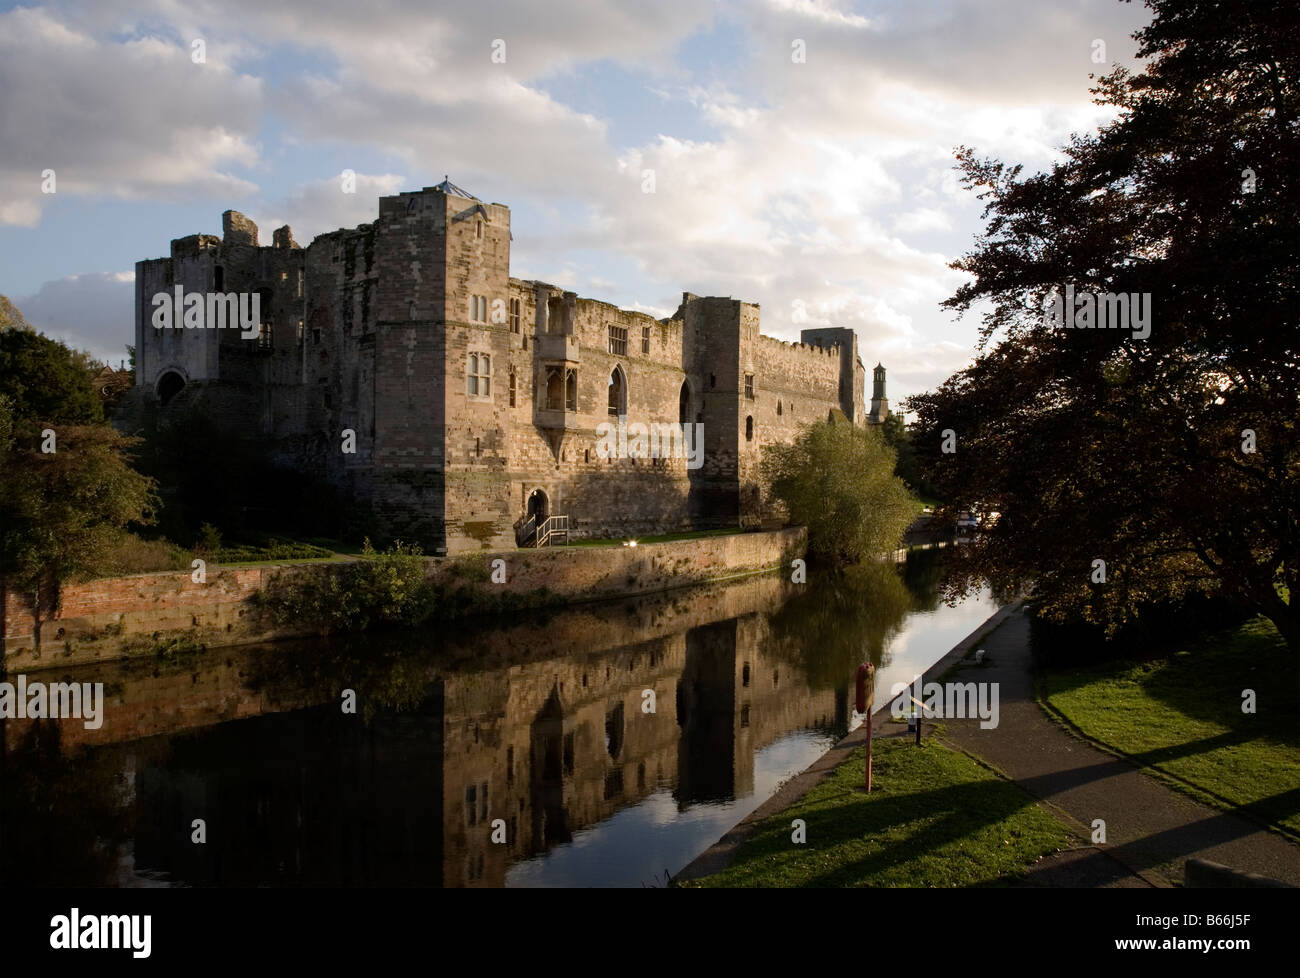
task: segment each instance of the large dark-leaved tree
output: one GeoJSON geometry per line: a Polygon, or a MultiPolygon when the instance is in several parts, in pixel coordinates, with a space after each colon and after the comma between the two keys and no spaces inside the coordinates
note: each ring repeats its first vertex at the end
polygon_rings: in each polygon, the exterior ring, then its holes
{"type": "Polygon", "coordinates": [[[914,442],[937,492],[954,509],[976,506],[999,517],[963,554],[958,573],[985,576],[1000,585],[1030,585],[1050,617],[1117,625],[1145,604],[1203,593],[1226,595],[1271,618],[1292,649],[1300,652],[1300,631],[1294,601],[1300,582],[1300,145],[1300,6],[1289,0],[1242,3],[1199,0],[1147,0],[1154,20],[1135,36],[1145,65],[1140,75],[1117,70],[1096,82],[1097,102],[1116,108],[1115,120],[1093,135],[1075,137],[1050,172],[1031,175],[963,148],[957,156],[966,181],[986,202],[986,231],[953,267],[972,276],[945,305],[962,313],[975,306],[984,313],[978,359],[934,392],[912,398],[914,442]],[[1078,292],[1151,294],[1151,335],[1135,340],[1132,329],[1057,329],[1044,314],[1044,298],[1071,285],[1078,292]],[[946,428],[955,438],[955,452],[943,452],[946,428]]]}

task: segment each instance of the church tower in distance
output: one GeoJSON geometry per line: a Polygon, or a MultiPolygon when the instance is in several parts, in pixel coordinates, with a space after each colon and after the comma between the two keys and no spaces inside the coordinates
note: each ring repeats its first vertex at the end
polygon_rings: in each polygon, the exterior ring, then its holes
{"type": "Polygon", "coordinates": [[[888,403],[885,393],[885,369],[879,362],[873,370],[873,392],[867,419],[868,424],[883,424],[889,415],[888,403]]]}

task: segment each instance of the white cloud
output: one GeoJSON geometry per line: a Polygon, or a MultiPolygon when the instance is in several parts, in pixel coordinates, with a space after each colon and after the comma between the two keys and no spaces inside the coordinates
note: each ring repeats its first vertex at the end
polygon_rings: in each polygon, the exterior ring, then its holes
{"type": "Polygon", "coordinates": [[[256,140],[268,118],[283,124],[282,144],[357,148],[397,159],[413,183],[389,173],[359,176],[358,193],[345,198],[332,178],[310,181],[283,199],[243,206],[266,228],[290,222],[301,244],[320,231],[374,220],[377,198],[447,174],[471,191],[515,207],[512,272],[572,287],[609,289],[598,296],[632,308],[663,308],[683,289],[760,301],[765,332],[791,340],[801,326],[827,322],[856,328],[865,360],[889,357],[891,396],[937,383],[971,354],[977,324],[955,326],[938,305],[963,278],[946,266],[980,228],[978,203],[951,171],[957,145],[1038,167],[1050,162],[1070,131],[1089,128],[1105,117],[1087,94],[1092,38],[1104,37],[1111,57],[1122,61],[1134,45],[1126,37],[1148,14],[1137,4],[1079,0],[1064,8],[1031,0],[948,0],[941,4],[873,4],[868,18],[844,3],[787,0],[702,7],[689,0],[650,4],[565,0],[464,5],[451,14],[413,0],[373,6],[330,0],[305,8],[259,0],[198,0],[180,7],[167,0],[108,0],[66,15],[17,12],[0,17],[0,52],[24,59],[15,68],[0,62],[0,83],[14,76],[22,95],[0,92],[0,135],[23,134],[38,150],[0,164],[0,221],[31,224],[40,210],[31,188],[52,149],[81,154],[95,165],[92,183],[69,174],[76,192],[150,197],[178,188],[222,195],[232,207],[250,186],[228,175],[236,162],[265,167],[256,140]],[[636,88],[573,106],[547,93],[546,82],[606,62],[615,64],[636,88]],[[678,111],[689,105],[705,128],[682,132],[668,126],[637,145],[613,146],[610,134],[621,120],[598,112],[678,111]],[[682,42],[713,26],[717,15],[734,63],[684,62],[682,42]],[[41,91],[56,93],[59,130],[80,123],[77,135],[50,136],[30,108],[41,91]],[[209,72],[195,76],[182,38],[209,37],[209,72]],[[257,75],[287,51],[307,69],[257,75]],[[98,117],[76,109],[104,76],[98,117]],[[151,25],[138,42],[107,42],[141,23],[151,25]],[[793,37],[807,39],[807,63],[790,62],[793,37]],[[644,169],[655,170],[655,194],[641,193],[644,169]],[[506,41],[506,63],[491,62],[492,43],[506,41]],[[152,132],[158,118],[193,128],[152,132]],[[3,116],[10,102],[25,107],[19,123],[3,116]]]}
{"type": "Polygon", "coordinates": [[[0,15],[0,187],[0,222],[34,227],[50,197],[42,193],[42,170],[54,170],[57,195],[89,195],[136,199],[171,199],[198,194],[230,199],[249,195],[255,185],[230,173],[230,167],[255,163],[260,82],[216,64],[196,65],[190,60],[189,49],[151,37],[122,41],[98,40],[38,9],[19,8],[0,15]]]}
{"type": "Polygon", "coordinates": [[[941,230],[948,230],[952,228],[952,223],[948,215],[940,209],[929,207],[922,207],[907,212],[898,216],[895,220],[893,225],[896,231],[903,233],[912,233],[941,230]]]}
{"type": "Polygon", "coordinates": [[[250,215],[259,226],[259,240],[268,239],[271,231],[286,224],[292,228],[295,240],[304,247],[317,235],[344,227],[351,227],[374,221],[378,214],[378,198],[409,189],[401,175],[355,173],[355,193],[343,193],[341,175],[310,182],[302,185],[286,198],[258,208],[250,215]]]}
{"type": "Polygon", "coordinates": [[[13,302],[32,326],[49,336],[115,365],[127,357],[125,346],[134,343],[134,322],[135,278],[133,270],[113,273],[98,273],[75,275],[45,283],[32,295],[14,298],[13,302]]]}

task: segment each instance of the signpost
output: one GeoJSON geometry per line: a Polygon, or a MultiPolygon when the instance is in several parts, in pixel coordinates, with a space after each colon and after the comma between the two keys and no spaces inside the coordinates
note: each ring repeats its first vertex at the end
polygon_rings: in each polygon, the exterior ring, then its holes
{"type": "Polygon", "coordinates": [[[857,676],[855,709],[860,713],[865,714],[866,735],[865,790],[870,793],[872,785],[872,725],[871,708],[874,703],[874,666],[870,663],[864,663],[858,667],[857,676]]]}

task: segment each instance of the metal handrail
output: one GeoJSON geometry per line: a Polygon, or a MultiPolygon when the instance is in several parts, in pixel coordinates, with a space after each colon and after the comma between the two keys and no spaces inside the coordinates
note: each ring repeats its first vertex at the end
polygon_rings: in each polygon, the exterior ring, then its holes
{"type": "Polygon", "coordinates": [[[567,545],[569,530],[569,519],[567,515],[549,516],[537,529],[535,547],[549,546],[552,537],[563,535],[567,545]]]}
{"type": "Polygon", "coordinates": [[[526,520],[517,530],[517,541],[519,546],[527,546],[532,539],[535,538],[537,530],[536,523],[536,517],[533,515],[529,515],[526,520]]]}

